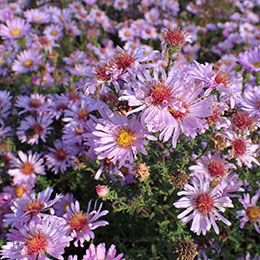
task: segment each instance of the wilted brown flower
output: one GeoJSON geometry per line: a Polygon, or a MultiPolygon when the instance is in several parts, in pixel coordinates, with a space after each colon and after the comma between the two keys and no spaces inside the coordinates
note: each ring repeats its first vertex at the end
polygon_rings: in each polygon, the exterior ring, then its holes
{"type": "Polygon", "coordinates": [[[197,245],[190,241],[185,241],[181,239],[179,239],[177,245],[176,251],[175,252],[179,254],[177,260],[193,260],[196,256],[198,254],[197,249],[197,245]]]}
{"type": "Polygon", "coordinates": [[[150,175],[149,170],[150,167],[148,166],[144,163],[140,163],[136,165],[136,171],[135,176],[138,180],[139,178],[139,181],[143,181],[150,175]]]}
{"type": "Polygon", "coordinates": [[[183,189],[184,185],[189,182],[189,177],[185,171],[178,169],[177,170],[176,169],[170,178],[170,181],[173,182],[175,187],[179,189],[183,189]]]}

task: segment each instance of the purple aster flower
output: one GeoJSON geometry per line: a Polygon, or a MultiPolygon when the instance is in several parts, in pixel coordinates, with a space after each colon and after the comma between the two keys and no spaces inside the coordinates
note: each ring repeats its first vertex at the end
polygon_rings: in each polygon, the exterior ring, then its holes
{"type": "Polygon", "coordinates": [[[31,96],[30,97],[26,96],[18,96],[17,100],[16,101],[15,106],[19,108],[20,108],[24,109],[18,113],[20,115],[26,112],[30,112],[31,113],[35,111],[36,111],[38,115],[40,115],[47,111],[48,108],[50,104],[49,100],[44,95],[36,93],[37,94],[31,94],[31,96]]]}
{"type": "Polygon", "coordinates": [[[25,50],[21,52],[20,53],[17,57],[12,66],[12,70],[16,72],[24,74],[25,73],[37,70],[37,65],[41,64],[41,55],[37,52],[33,50],[25,50]]]}
{"type": "Polygon", "coordinates": [[[228,196],[224,196],[223,193],[224,184],[218,185],[211,190],[210,184],[210,180],[203,177],[203,176],[199,176],[191,179],[191,184],[185,184],[184,190],[177,193],[179,195],[185,195],[172,205],[178,208],[186,208],[183,212],[177,216],[178,219],[182,219],[182,225],[187,224],[190,220],[194,220],[192,222],[191,231],[195,232],[198,236],[202,232],[204,236],[208,230],[209,231],[212,225],[216,233],[219,234],[219,229],[216,223],[216,220],[220,220],[226,224],[231,225],[229,221],[218,213],[226,211],[224,207],[233,207],[232,201],[228,196]]]}
{"type": "Polygon", "coordinates": [[[53,207],[55,211],[55,215],[61,217],[66,213],[67,213],[67,209],[66,208],[71,206],[71,203],[75,201],[74,195],[72,193],[68,193],[62,197],[53,207]]]}
{"type": "Polygon", "coordinates": [[[48,114],[42,114],[44,115],[40,115],[35,119],[34,117],[30,116],[26,117],[25,120],[21,121],[21,123],[17,130],[17,135],[20,141],[22,142],[26,142],[29,144],[38,144],[40,138],[41,139],[45,142],[46,140],[46,136],[52,128],[48,126],[52,123],[52,117],[48,114]]]}
{"type": "Polygon", "coordinates": [[[68,95],[63,93],[63,94],[60,95],[56,94],[50,96],[51,101],[48,109],[51,115],[57,120],[61,117],[66,109],[68,109],[68,105],[70,101],[68,95]]]}
{"type": "Polygon", "coordinates": [[[242,217],[240,224],[240,228],[242,229],[244,227],[245,223],[249,221],[254,223],[255,230],[260,234],[260,230],[259,226],[260,222],[260,207],[256,205],[260,194],[260,190],[258,190],[254,196],[253,196],[250,201],[250,195],[247,193],[244,194],[243,199],[241,198],[240,197],[239,201],[244,207],[244,209],[236,212],[237,214],[237,218],[242,217]]]}
{"type": "Polygon", "coordinates": [[[4,125],[3,120],[4,119],[6,119],[9,115],[10,114],[11,102],[10,102],[12,98],[10,92],[5,90],[1,90],[3,91],[0,91],[0,123],[4,125]]]}
{"type": "Polygon", "coordinates": [[[187,136],[195,139],[196,134],[206,128],[206,120],[202,119],[212,115],[211,111],[212,111],[211,107],[214,103],[212,98],[198,99],[198,97],[201,92],[201,88],[192,88],[194,89],[184,90],[178,95],[176,97],[182,104],[182,111],[174,109],[174,107],[169,106],[168,110],[170,114],[169,120],[169,124],[165,125],[164,130],[161,132],[160,137],[164,142],[168,140],[172,135],[172,144],[175,149],[177,144],[177,140],[181,131],[187,136]]]}
{"type": "MultiPolygon", "coordinates": [[[[202,158],[198,160],[196,165],[193,165],[188,168],[191,172],[190,176],[194,176],[205,175],[205,177],[210,179],[211,183],[211,187],[214,187],[218,185],[222,182],[226,184],[224,189],[223,190],[223,194],[231,193],[239,191],[243,191],[245,190],[241,188],[243,182],[239,180],[239,176],[237,174],[233,173],[231,174],[229,173],[230,169],[236,169],[235,165],[229,163],[218,155],[211,155],[209,152],[208,154],[203,156],[202,158]]],[[[229,197],[233,197],[238,195],[236,195],[228,194],[229,197]]]]}
{"type": "Polygon", "coordinates": [[[49,14],[45,12],[38,9],[29,9],[31,10],[26,10],[24,13],[24,15],[28,22],[30,22],[40,24],[44,24],[50,22],[50,18],[51,18],[49,14]]]}
{"type": "Polygon", "coordinates": [[[0,36],[4,38],[5,39],[15,39],[23,37],[25,34],[29,32],[31,27],[30,26],[26,21],[18,17],[13,17],[15,18],[6,21],[6,25],[2,24],[0,24],[0,36]]]}
{"type": "Polygon", "coordinates": [[[42,216],[49,215],[42,212],[49,210],[52,215],[55,213],[52,207],[56,202],[60,200],[62,196],[61,194],[57,194],[53,200],[49,200],[54,190],[50,187],[45,190],[36,194],[37,193],[26,194],[22,197],[15,200],[12,207],[11,206],[12,213],[6,214],[4,219],[5,225],[10,225],[20,227],[29,222],[33,220],[38,220],[42,216]]]}
{"type": "Polygon", "coordinates": [[[124,165],[125,162],[128,161],[132,164],[134,159],[137,159],[137,153],[138,151],[145,155],[148,155],[143,146],[149,143],[143,138],[147,137],[152,140],[156,140],[156,138],[152,136],[148,135],[147,131],[136,117],[134,116],[130,119],[123,115],[121,115],[110,113],[107,119],[99,119],[92,134],[93,136],[89,136],[88,146],[95,145],[94,149],[98,156],[97,158],[102,160],[106,158],[111,160],[115,165],[118,161],[119,168],[124,165]]]}
{"type": "Polygon", "coordinates": [[[47,161],[47,165],[48,169],[51,169],[56,174],[57,174],[59,170],[63,173],[67,168],[74,165],[75,157],[75,152],[72,150],[70,145],[66,145],[63,141],[57,140],[53,143],[55,148],[49,148],[49,152],[45,157],[47,161]]]}
{"type": "Polygon", "coordinates": [[[43,33],[49,38],[52,38],[55,42],[55,40],[59,40],[63,35],[62,29],[63,30],[62,26],[55,24],[51,24],[53,25],[46,26],[43,33]]]}
{"type": "Polygon", "coordinates": [[[94,243],[93,245],[92,243],[86,251],[86,254],[84,255],[82,260],[95,260],[99,259],[114,260],[126,260],[123,258],[123,253],[120,254],[116,256],[116,252],[115,245],[111,245],[107,252],[106,251],[105,243],[100,243],[102,244],[97,245],[95,249],[94,243]]]}
{"type": "Polygon", "coordinates": [[[247,111],[251,116],[254,116],[260,119],[260,88],[258,87],[252,88],[254,87],[248,87],[243,94],[243,99],[242,101],[243,107],[242,109],[247,111]]]}
{"type": "Polygon", "coordinates": [[[7,238],[12,242],[7,242],[7,244],[2,247],[1,254],[3,258],[17,260],[25,260],[23,259],[32,260],[38,259],[47,260],[51,260],[48,255],[53,257],[57,259],[63,260],[62,253],[63,255],[65,247],[69,246],[71,239],[67,234],[68,227],[67,227],[65,222],[62,218],[46,217],[39,222],[35,222],[33,221],[26,225],[18,229],[10,229],[9,234],[7,234],[7,238]]]}
{"type": "Polygon", "coordinates": [[[87,212],[82,212],[84,211],[80,210],[80,205],[78,201],[74,202],[76,203],[71,203],[71,206],[66,208],[67,212],[63,217],[67,220],[67,224],[69,227],[70,231],[70,235],[72,239],[76,239],[74,243],[74,244],[77,248],[79,241],[81,247],[84,247],[84,242],[86,241],[90,241],[90,239],[94,239],[94,234],[93,230],[101,226],[109,225],[108,224],[108,222],[103,220],[101,221],[95,221],[99,218],[107,214],[108,214],[108,210],[105,210],[101,211],[102,206],[102,202],[100,205],[98,209],[96,211],[97,201],[94,206],[94,210],[90,211],[92,200],[88,203],[88,205],[87,212]]]}
{"type": "Polygon", "coordinates": [[[254,47],[256,48],[249,50],[251,51],[245,51],[244,53],[240,53],[238,56],[238,60],[237,61],[248,71],[252,73],[255,72],[260,72],[260,51],[259,47],[254,47]]]}
{"type": "Polygon", "coordinates": [[[15,158],[12,160],[11,165],[11,169],[8,170],[8,174],[14,177],[14,181],[15,183],[21,181],[19,180],[24,180],[35,179],[36,177],[35,173],[43,175],[45,175],[43,160],[40,156],[39,154],[35,153],[33,154],[30,150],[28,154],[26,154],[19,150],[18,155],[19,159],[15,158]]]}
{"type": "Polygon", "coordinates": [[[258,256],[256,256],[252,258],[250,257],[250,253],[248,252],[246,252],[246,256],[244,257],[240,257],[235,260],[260,260],[260,257],[258,256]]]}
{"type": "Polygon", "coordinates": [[[123,96],[119,98],[120,101],[124,100],[128,101],[129,106],[139,106],[126,114],[128,115],[137,112],[141,111],[141,121],[145,123],[150,131],[154,124],[162,127],[163,126],[168,125],[172,116],[169,110],[169,106],[171,106],[178,111],[180,107],[181,113],[187,111],[181,107],[181,102],[176,99],[176,95],[180,92],[180,84],[175,84],[180,78],[181,73],[180,69],[173,67],[170,71],[167,77],[165,70],[161,67],[157,67],[154,71],[153,79],[150,75],[149,72],[145,71],[138,73],[137,78],[133,83],[129,83],[128,90],[125,91],[123,96]],[[159,74],[161,74],[161,79],[159,78],[159,74]]]}
{"type": "Polygon", "coordinates": [[[241,135],[234,132],[229,131],[225,131],[225,135],[227,138],[227,146],[231,147],[230,153],[229,151],[229,156],[235,158],[239,167],[242,167],[242,164],[244,164],[248,167],[251,168],[253,167],[252,162],[253,162],[258,165],[260,165],[260,164],[256,158],[256,151],[260,146],[257,144],[252,144],[252,143],[251,139],[247,136],[245,135],[241,135]]]}

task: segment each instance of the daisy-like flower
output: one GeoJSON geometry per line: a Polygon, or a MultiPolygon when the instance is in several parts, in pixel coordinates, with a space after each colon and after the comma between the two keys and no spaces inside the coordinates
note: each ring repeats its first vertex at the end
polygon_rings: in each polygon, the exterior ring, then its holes
{"type": "Polygon", "coordinates": [[[26,96],[18,96],[17,100],[16,101],[15,106],[22,109],[23,110],[18,113],[20,115],[26,112],[30,112],[31,113],[35,111],[36,113],[40,115],[44,113],[48,108],[50,104],[49,100],[44,95],[36,93],[37,94],[31,94],[31,96],[30,97],[26,96]]]}
{"type": "Polygon", "coordinates": [[[94,149],[98,156],[97,158],[101,160],[106,158],[111,160],[114,164],[119,163],[119,168],[124,165],[125,162],[128,161],[132,163],[134,159],[137,159],[137,153],[139,150],[142,154],[147,155],[144,145],[146,145],[149,143],[143,138],[147,137],[152,140],[157,139],[147,134],[146,130],[137,118],[134,116],[130,119],[123,115],[111,114],[107,117],[110,119],[99,119],[92,134],[93,134],[92,138],[90,137],[88,142],[89,146],[94,145],[95,147],[94,149]]]}
{"type": "MultiPolygon", "coordinates": [[[[209,152],[208,154],[203,156],[202,158],[198,160],[196,165],[193,165],[188,168],[191,172],[190,176],[194,176],[205,175],[205,177],[210,179],[211,183],[211,187],[214,187],[220,184],[222,181],[226,183],[226,187],[224,188],[223,193],[224,194],[231,192],[244,191],[241,187],[242,183],[239,179],[237,174],[233,173],[233,174],[228,173],[232,169],[236,169],[235,165],[229,163],[218,155],[211,155],[209,152]]],[[[229,195],[230,197],[234,195],[229,195]]]]}
{"type": "Polygon", "coordinates": [[[14,17],[13,19],[9,20],[6,21],[6,25],[2,24],[0,24],[0,36],[4,39],[15,39],[23,37],[25,34],[29,32],[31,27],[30,26],[26,21],[18,17],[14,17]]]}
{"type": "Polygon", "coordinates": [[[123,253],[120,254],[116,256],[116,252],[115,245],[111,245],[107,252],[106,251],[105,243],[100,243],[102,244],[97,245],[95,249],[94,243],[93,245],[92,243],[86,251],[86,254],[84,255],[82,260],[96,260],[100,259],[113,260],[126,260],[123,258],[123,253]]]}
{"type": "Polygon", "coordinates": [[[37,70],[37,65],[41,64],[41,55],[37,52],[33,50],[24,50],[18,55],[12,66],[12,70],[16,72],[24,74],[25,73],[37,70]]]}
{"type": "Polygon", "coordinates": [[[252,116],[254,116],[260,119],[260,88],[258,87],[252,88],[254,87],[248,87],[243,94],[243,107],[242,109],[246,111],[252,116]]]}
{"type": "Polygon", "coordinates": [[[35,119],[34,117],[30,116],[26,117],[25,120],[21,121],[21,123],[17,130],[17,135],[20,141],[22,142],[26,142],[29,144],[38,144],[40,138],[41,139],[45,142],[46,140],[46,136],[52,128],[48,126],[52,123],[52,117],[48,114],[42,114],[44,115],[40,115],[35,119]]]}
{"type": "Polygon", "coordinates": [[[191,184],[185,184],[184,190],[177,193],[179,196],[184,195],[184,196],[172,205],[178,208],[182,208],[186,209],[176,217],[181,220],[183,225],[187,224],[190,220],[194,220],[192,222],[191,231],[195,232],[198,236],[202,232],[204,236],[208,230],[209,231],[212,225],[216,233],[219,234],[219,229],[216,223],[216,220],[220,220],[226,224],[231,226],[231,222],[222,216],[219,212],[224,212],[226,207],[233,207],[231,199],[227,196],[223,196],[223,188],[225,188],[224,184],[218,185],[212,189],[210,189],[210,180],[205,178],[203,176],[199,176],[196,178],[191,178],[191,184]]]}
{"type": "Polygon", "coordinates": [[[67,206],[71,207],[71,203],[75,201],[74,195],[72,193],[68,193],[62,197],[61,200],[58,201],[53,207],[55,211],[55,215],[61,217],[66,213],[67,213],[67,206]]]}
{"type": "Polygon", "coordinates": [[[252,167],[252,162],[253,162],[258,165],[260,165],[260,164],[256,158],[257,157],[256,152],[257,149],[259,149],[259,145],[257,144],[252,144],[251,140],[248,136],[243,136],[234,132],[228,131],[224,132],[228,140],[227,145],[231,147],[230,156],[231,158],[235,158],[239,167],[242,167],[243,164],[250,168],[252,167]]]}
{"type": "Polygon", "coordinates": [[[41,223],[33,221],[26,225],[18,229],[11,229],[7,235],[8,240],[7,244],[3,246],[1,252],[2,258],[8,259],[19,260],[25,260],[23,259],[32,260],[39,259],[46,260],[50,260],[49,255],[57,259],[63,260],[62,253],[63,255],[65,247],[69,246],[71,239],[67,234],[68,228],[65,221],[62,218],[46,217],[41,220],[41,223]]]}
{"type": "Polygon", "coordinates": [[[26,154],[19,150],[18,155],[19,159],[16,158],[12,159],[11,165],[11,169],[8,170],[8,174],[14,177],[14,181],[15,183],[21,181],[19,180],[24,180],[35,179],[36,177],[35,173],[43,175],[45,175],[43,160],[40,156],[39,154],[35,153],[34,154],[30,151],[26,154]]]}
{"type": "Polygon", "coordinates": [[[54,40],[58,40],[63,36],[62,29],[63,31],[63,27],[57,24],[51,24],[53,25],[46,26],[43,33],[48,37],[53,39],[54,40]]]}
{"type": "Polygon", "coordinates": [[[244,194],[243,199],[241,198],[240,197],[239,201],[244,207],[244,209],[236,212],[237,214],[237,218],[242,217],[240,224],[240,229],[244,228],[245,223],[249,221],[254,223],[255,230],[260,234],[260,230],[259,226],[260,222],[260,207],[256,205],[260,194],[260,190],[258,190],[254,196],[253,196],[250,201],[250,195],[247,193],[244,194]]]}
{"type": "Polygon", "coordinates": [[[44,24],[50,22],[51,16],[47,13],[38,9],[29,9],[31,10],[26,10],[24,13],[24,15],[28,22],[30,22],[40,24],[44,24]]]}
{"type": "Polygon", "coordinates": [[[107,214],[108,214],[108,210],[105,210],[101,211],[102,206],[102,202],[100,205],[98,209],[96,211],[96,204],[95,202],[94,209],[95,210],[90,211],[92,201],[91,200],[88,204],[87,212],[82,212],[84,211],[80,210],[80,205],[78,201],[74,202],[76,203],[71,203],[70,208],[68,205],[66,209],[67,213],[62,216],[67,220],[67,224],[69,227],[70,231],[70,235],[72,239],[76,239],[73,244],[77,247],[79,241],[81,247],[84,247],[84,242],[94,238],[94,234],[93,230],[101,226],[109,225],[108,224],[108,222],[103,220],[99,221],[95,221],[99,218],[107,214]]]}
{"type": "Polygon", "coordinates": [[[37,193],[26,194],[25,193],[23,197],[16,199],[11,207],[12,213],[6,214],[4,220],[5,225],[10,225],[18,227],[22,226],[27,223],[33,220],[39,220],[40,217],[48,215],[42,212],[49,210],[52,215],[54,214],[54,210],[52,207],[56,202],[60,200],[62,196],[61,194],[57,194],[53,200],[49,200],[54,190],[50,187],[45,190],[36,194],[37,193]]]}
{"type": "Polygon", "coordinates": [[[201,88],[195,88],[191,89],[182,91],[178,96],[177,94],[177,98],[182,104],[182,112],[171,107],[171,105],[167,108],[171,116],[169,118],[169,125],[166,125],[160,135],[160,139],[163,139],[164,142],[168,140],[172,135],[172,144],[175,149],[177,144],[177,140],[181,131],[187,136],[194,138],[197,134],[197,132],[201,132],[206,126],[206,120],[202,119],[212,115],[211,111],[213,110],[210,107],[214,104],[212,98],[198,99],[198,97],[201,92],[201,88]]]}
{"type": "Polygon", "coordinates": [[[153,79],[148,71],[143,71],[142,74],[138,73],[137,79],[135,79],[133,83],[129,83],[128,90],[124,91],[124,96],[120,97],[119,101],[127,100],[130,107],[131,106],[138,106],[126,114],[128,115],[137,112],[141,111],[141,121],[145,123],[150,131],[154,125],[157,125],[163,127],[170,124],[171,116],[169,109],[170,105],[174,109],[181,112],[187,111],[181,106],[181,102],[176,99],[176,95],[181,92],[180,85],[176,84],[181,74],[182,74],[180,70],[174,67],[172,68],[167,76],[164,69],[161,67],[157,67],[154,71],[153,79]],[[161,78],[159,78],[159,73],[161,73],[161,78]]]}
{"type": "Polygon", "coordinates": [[[75,157],[76,159],[74,152],[71,148],[70,145],[67,145],[63,142],[57,139],[54,143],[54,148],[49,147],[49,152],[45,157],[47,161],[47,165],[48,169],[51,169],[56,174],[57,174],[59,170],[63,173],[67,168],[74,165],[75,157]]]}
{"type": "Polygon", "coordinates": [[[249,51],[245,51],[244,53],[240,53],[238,56],[238,60],[237,61],[248,71],[252,73],[255,72],[260,72],[260,51],[259,47],[255,47],[255,48],[249,51]]]}

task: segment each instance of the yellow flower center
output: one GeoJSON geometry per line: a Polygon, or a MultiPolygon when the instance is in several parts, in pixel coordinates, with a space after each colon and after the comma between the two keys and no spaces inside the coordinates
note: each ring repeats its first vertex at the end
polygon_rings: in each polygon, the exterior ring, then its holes
{"type": "Polygon", "coordinates": [[[259,218],[260,214],[260,209],[256,206],[250,206],[252,207],[248,207],[246,211],[246,213],[248,217],[251,221],[255,221],[259,218]]]}
{"type": "Polygon", "coordinates": [[[14,29],[9,32],[14,36],[19,36],[21,34],[21,30],[17,28],[14,29]]]}
{"type": "Polygon", "coordinates": [[[256,68],[260,68],[260,61],[255,61],[257,62],[253,62],[252,65],[256,68]]]}
{"type": "Polygon", "coordinates": [[[54,29],[51,33],[52,36],[57,36],[58,34],[59,33],[55,30],[54,29]]]}
{"type": "Polygon", "coordinates": [[[32,163],[30,162],[24,162],[21,168],[21,170],[23,173],[23,174],[27,175],[31,175],[34,171],[34,167],[32,163]]]}
{"type": "Polygon", "coordinates": [[[70,228],[71,230],[75,230],[77,232],[82,232],[86,227],[88,223],[88,218],[87,214],[81,211],[77,214],[73,214],[71,219],[69,221],[70,228]]]}
{"type": "Polygon", "coordinates": [[[25,192],[26,191],[24,187],[22,186],[17,186],[15,189],[15,195],[19,198],[21,198],[25,192]]]}
{"type": "Polygon", "coordinates": [[[66,212],[67,212],[66,207],[69,206],[70,208],[71,203],[69,202],[65,202],[62,207],[63,211],[66,212]]]}
{"type": "Polygon", "coordinates": [[[127,147],[131,146],[134,142],[135,140],[135,136],[134,132],[130,131],[132,130],[126,129],[121,129],[117,135],[117,143],[118,143],[120,147],[127,147]]]}
{"type": "Polygon", "coordinates": [[[37,21],[42,21],[42,18],[38,17],[34,17],[34,20],[37,21]]]}
{"type": "Polygon", "coordinates": [[[32,60],[27,60],[23,63],[24,65],[24,66],[28,68],[28,67],[32,66],[33,62],[32,60]]]}

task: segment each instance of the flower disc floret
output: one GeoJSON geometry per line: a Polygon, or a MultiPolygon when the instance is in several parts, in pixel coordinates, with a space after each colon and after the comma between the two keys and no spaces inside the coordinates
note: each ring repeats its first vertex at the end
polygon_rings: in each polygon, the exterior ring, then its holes
{"type": "Polygon", "coordinates": [[[33,235],[29,235],[29,237],[26,241],[27,251],[28,249],[28,254],[29,256],[33,255],[38,254],[45,250],[48,244],[48,241],[45,235],[44,235],[39,232],[37,232],[37,233],[33,235]]]}
{"type": "Polygon", "coordinates": [[[132,145],[133,145],[133,144],[135,140],[135,133],[129,129],[127,129],[123,128],[119,130],[117,136],[117,141],[120,147],[128,147],[132,145]]]}
{"type": "Polygon", "coordinates": [[[203,215],[207,215],[210,212],[213,207],[213,200],[209,194],[205,193],[203,194],[201,194],[195,199],[194,204],[195,202],[195,206],[203,215]]]}
{"type": "Polygon", "coordinates": [[[155,84],[152,84],[149,89],[148,96],[151,97],[151,103],[154,105],[159,106],[157,105],[162,105],[167,102],[169,102],[171,98],[172,90],[170,87],[166,86],[161,82],[155,82],[155,84]]]}
{"type": "Polygon", "coordinates": [[[260,215],[260,210],[258,206],[254,205],[255,206],[248,207],[246,211],[246,214],[248,218],[252,221],[257,221],[255,220],[259,219],[260,215]]]}

